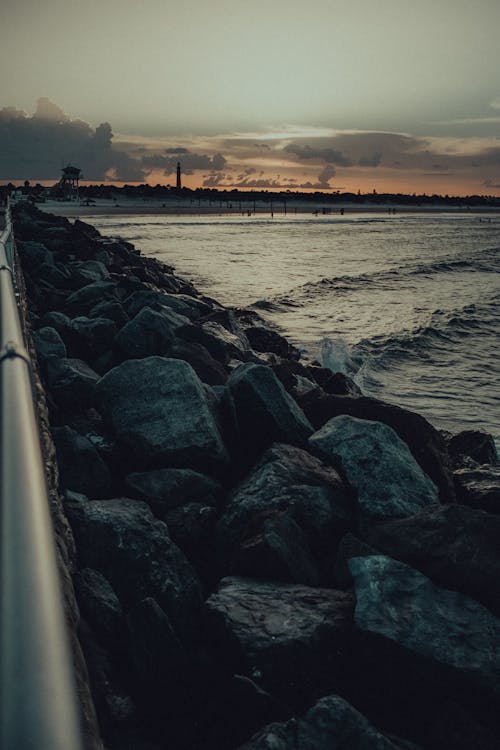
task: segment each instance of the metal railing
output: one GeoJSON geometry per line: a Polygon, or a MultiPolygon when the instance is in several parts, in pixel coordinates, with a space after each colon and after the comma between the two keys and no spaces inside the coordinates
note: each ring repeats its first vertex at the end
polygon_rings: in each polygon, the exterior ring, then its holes
{"type": "Polygon", "coordinates": [[[4,750],[81,750],[81,742],[71,656],[65,622],[39,434],[33,401],[31,363],[25,348],[14,284],[14,241],[10,213],[8,207],[5,213],[5,228],[0,235],[0,470],[0,556],[0,747],[4,750]]]}

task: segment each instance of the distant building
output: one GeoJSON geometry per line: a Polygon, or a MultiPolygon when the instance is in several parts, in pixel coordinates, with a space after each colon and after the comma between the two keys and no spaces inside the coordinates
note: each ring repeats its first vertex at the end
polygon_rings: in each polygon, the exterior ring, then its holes
{"type": "Polygon", "coordinates": [[[82,173],[79,168],[69,164],[62,169],[62,176],[58,183],[54,186],[53,191],[56,197],[68,200],[76,200],[78,197],[79,181],[82,177],[82,173]]]}
{"type": "Polygon", "coordinates": [[[182,186],[181,181],[181,164],[179,161],[177,164],[177,173],[176,188],[177,190],[181,190],[182,186]]]}

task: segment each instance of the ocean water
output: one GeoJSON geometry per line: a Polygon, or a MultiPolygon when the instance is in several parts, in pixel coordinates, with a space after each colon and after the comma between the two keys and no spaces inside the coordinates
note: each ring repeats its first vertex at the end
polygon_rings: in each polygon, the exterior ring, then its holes
{"type": "Polygon", "coordinates": [[[422,413],[437,427],[455,432],[476,427],[492,433],[500,444],[500,214],[442,213],[357,214],[332,216],[294,215],[269,217],[249,216],[91,216],[86,219],[106,234],[117,235],[131,241],[145,253],[175,266],[177,273],[193,281],[199,290],[227,305],[252,306],[277,327],[308,356],[353,377],[365,393],[422,413]]]}

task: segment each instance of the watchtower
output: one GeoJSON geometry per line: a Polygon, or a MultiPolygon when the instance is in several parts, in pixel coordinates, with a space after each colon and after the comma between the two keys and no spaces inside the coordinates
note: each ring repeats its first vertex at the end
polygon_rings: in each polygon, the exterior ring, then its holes
{"type": "Polygon", "coordinates": [[[76,199],[78,196],[79,181],[82,176],[81,170],[77,167],[76,167],[69,164],[62,169],[62,176],[56,187],[58,194],[67,199],[76,199]]]}
{"type": "Polygon", "coordinates": [[[176,185],[176,189],[180,191],[182,187],[181,182],[181,164],[179,161],[177,164],[177,174],[176,185]]]}

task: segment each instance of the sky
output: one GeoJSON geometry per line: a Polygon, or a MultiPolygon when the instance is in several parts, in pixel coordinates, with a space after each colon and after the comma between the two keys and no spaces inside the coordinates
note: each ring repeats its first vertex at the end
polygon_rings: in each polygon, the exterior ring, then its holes
{"type": "Polygon", "coordinates": [[[78,165],[89,182],[140,182],[174,184],[177,160],[181,162],[184,186],[226,189],[321,190],[500,195],[500,0],[350,0],[178,0],[0,0],[0,180],[56,181],[64,164],[78,165]]]}

